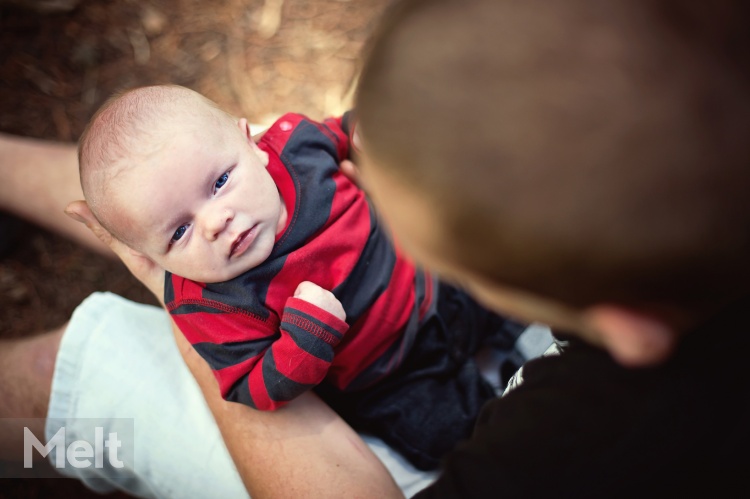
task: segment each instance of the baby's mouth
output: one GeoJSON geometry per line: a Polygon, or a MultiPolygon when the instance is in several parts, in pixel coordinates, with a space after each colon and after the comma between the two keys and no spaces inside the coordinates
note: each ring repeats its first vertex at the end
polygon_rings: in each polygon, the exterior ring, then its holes
{"type": "Polygon", "coordinates": [[[232,244],[230,250],[229,257],[238,256],[242,255],[252,244],[257,234],[257,224],[249,229],[239,234],[239,235],[232,244]]]}

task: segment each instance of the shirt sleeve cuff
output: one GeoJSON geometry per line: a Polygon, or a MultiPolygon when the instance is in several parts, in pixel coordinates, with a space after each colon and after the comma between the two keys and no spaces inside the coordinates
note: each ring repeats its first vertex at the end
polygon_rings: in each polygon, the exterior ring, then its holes
{"type": "Polygon", "coordinates": [[[341,319],[317,306],[299,298],[291,297],[287,299],[282,319],[282,322],[290,322],[299,323],[301,319],[311,327],[319,327],[325,329],[337,339],[336,344],[349,329],[349,325],[341,319]]]}

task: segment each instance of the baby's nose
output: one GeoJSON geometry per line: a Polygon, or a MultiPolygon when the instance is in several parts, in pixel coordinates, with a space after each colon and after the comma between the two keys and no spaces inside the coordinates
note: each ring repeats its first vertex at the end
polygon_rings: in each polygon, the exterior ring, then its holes
{"type": "Polygon", "coordinates": [[[218,239],[219,235],[225,230],[229,223],[233,218],[233,212],[227,208],[216,210],[212,213],[207,215],[204,221],[204,235],[210,242],[218,239]]]}

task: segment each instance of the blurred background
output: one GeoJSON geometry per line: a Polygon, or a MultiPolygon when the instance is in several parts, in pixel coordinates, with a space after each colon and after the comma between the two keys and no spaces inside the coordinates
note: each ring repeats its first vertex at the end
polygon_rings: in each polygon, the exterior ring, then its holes
{"type": "MultiPolygon", "coordinates": [[[[357,67],[359,51],[387,0],[0,0],[0,132],[65,142],[76,141],[90,116],[113,93],[124,88],[159,83],[176,83],[199,91],[232,113],[258,124],[267,124],[286,111],[301,112],[315,119],[340,113],[347,108],[347,94],[357,67]]],[[[0,212],[0,338],[21,337],[62,325],[79,303],[93,291],[109,290],[141,303],[156,302],[122,265],[0,212]]],[[[22,479],[0,480],[0,497],[98,497],[73,480],[22,479]]]]}

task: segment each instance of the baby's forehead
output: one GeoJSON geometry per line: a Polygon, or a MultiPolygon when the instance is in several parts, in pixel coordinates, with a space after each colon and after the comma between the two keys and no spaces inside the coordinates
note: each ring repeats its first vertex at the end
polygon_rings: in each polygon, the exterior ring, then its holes
{"type": "MultiPolygon", "coordinates": [[[[169,180],[180,173],[178,167],[167,161],[162,161],[149,164],[135,164],[123,167],[118,175],[110,181],[104,194],[106,207],[102,212],[106,219],[107,224],[118,238],[132,248],[148,254],[147,248],[155,234],[163,229],[164,220],[168,219],[180,208],[170,202],[170,193],[173,189],[169,180]]],[[[187,177],[187,181],[198,181],[187,177]]]]}

